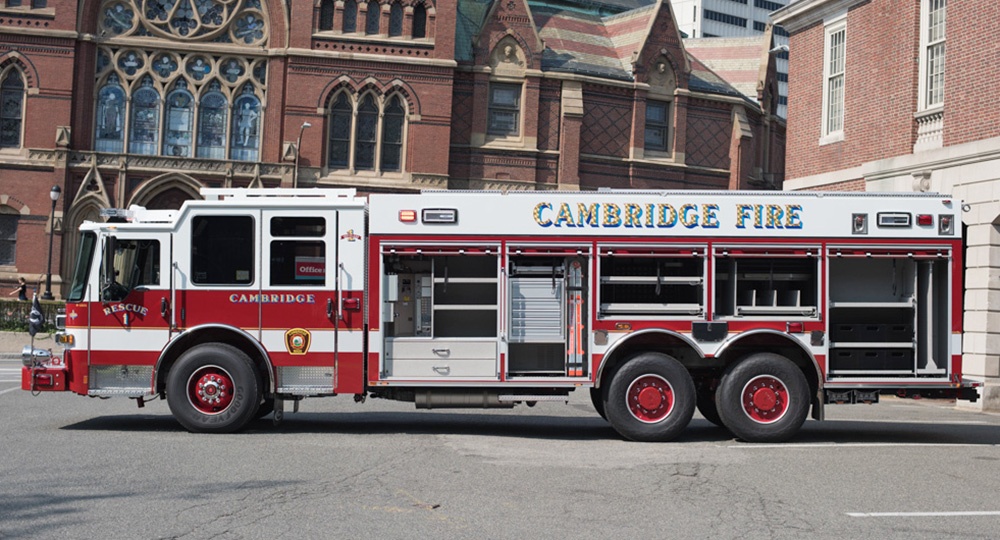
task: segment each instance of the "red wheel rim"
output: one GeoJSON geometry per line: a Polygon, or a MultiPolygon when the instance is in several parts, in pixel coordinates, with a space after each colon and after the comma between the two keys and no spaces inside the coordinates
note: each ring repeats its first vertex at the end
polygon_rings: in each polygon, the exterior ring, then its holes
{"type": "Polygon", "coordinates": [[[227,371],[217,366],[212,365],[203,367],[195,371],[190,377],[187,385],[189,401],[194,408],[203,413],[212,415],[221,413],[229,407],[233,399],[235,386],[232,378],[227,371]]]}
{"type": "Polygon", "coordinates": [[[656,423],[668,417],[673,408],[675,399],[672,387],[666,379],[656,375],[646,375],[635,379],[630,385],[626,394],[626,400],[629,411],[637,420],[646,423],[656,423]]]}
{"type": "Polygon", "coordinates": [[[788,410],[789,402],[789,393],[785,384],[778,378],[767,375],[761,375],[752,379],[744,386],[741,398],[743,410],[750,419],[760,424],[769,424],[780,420],[788,410]]]}

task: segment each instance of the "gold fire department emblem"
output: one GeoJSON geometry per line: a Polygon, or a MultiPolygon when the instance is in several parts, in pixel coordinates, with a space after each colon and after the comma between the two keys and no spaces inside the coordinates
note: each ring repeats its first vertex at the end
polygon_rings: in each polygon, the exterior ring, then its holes
{"type": "Polygon", "coordinates": [[[285,332],[285,340],[286,348],[291,355],[303,355],[307,353],[310,345],[311,335],[309,331],[301,328],[293,328],[285,332]]]}

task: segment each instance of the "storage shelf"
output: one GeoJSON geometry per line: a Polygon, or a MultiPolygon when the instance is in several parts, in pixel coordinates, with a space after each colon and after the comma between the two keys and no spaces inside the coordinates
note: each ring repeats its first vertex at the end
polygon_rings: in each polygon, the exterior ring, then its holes
{"type": "Polygon", "coordinates": [[[631,313],[655,313],[678,314],[698,314],[702,312],[702,306],[699,304],[663,304],[613,303],[608,304],[601,304],[600,309],[602,313],[612,314],[631,313]]]}
{"type": "Polygon", "coordinates": [[[913,299],[905,301],[873,302],[855,302],[833,301],[829,303],[830,308],[913,308],[915,305],[913,299]]]}
{"type": "Polygon", "coordinates": [[[490,305],[472,304],[437,304],[433,306],[433,310],[438,311],[453,310],[451,311],[476,310],[476,311],[483,310],[489,310],[496,311],[499,307],[495,304],[490,305]]]}
{"type": "Polygon", "coordinates": [[[600,279],[602,284],[634,284],[638,285],[653,284],[670,284],[693,285],[700,285],[703,281],[701,277],[672,276],[670,277],[642,276],[607,276],[600,279]]]}
{"type": "Polygon", "coordinates": [[[911,342],[841,342],[830,342],[830,349],[842,348],[844,349],[851,348],[878,349],[913,349],[915,345],[911,342]]]}
{"type": "Polygon", "coordinates": [[[816,313],[816,307],[786,306],[736,306],[737,314],[786,314],[795,315],[814,316],[816,313]]]}
{"type": "Polygon", "coordinates": [[[475,277],[451,277],[447,278],[441,277],[435,277],[433,280],[434,283],[449,284],[453,283],[456,284],[480,284],[497,283],[498,279],[494,277],[485,277],[481,278],[475,277]]]}

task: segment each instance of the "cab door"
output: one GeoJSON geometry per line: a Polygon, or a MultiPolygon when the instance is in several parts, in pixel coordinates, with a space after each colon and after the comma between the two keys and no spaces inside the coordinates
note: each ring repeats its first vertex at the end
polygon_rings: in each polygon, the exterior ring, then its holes
{"type": "Polygon", "coordinates": [[[134,383],[136,387],[148,386],[152,369],[171,336],[170,320],[172,235],[168,232],[137,232],[118,233],[104,238],[97,288],[98,301],[89,303],[90,309],[91,389],[118,388],[134,383]],[[121,368],[122,364],[150,367],[149,369],[121,368]],[[121,350],[129,350],[127,361],[123,361],[121,350]]]}

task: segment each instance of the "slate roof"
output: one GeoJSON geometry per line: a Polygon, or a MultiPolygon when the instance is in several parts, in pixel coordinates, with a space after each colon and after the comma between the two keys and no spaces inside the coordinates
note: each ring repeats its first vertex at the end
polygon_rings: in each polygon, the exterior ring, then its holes
{"type": "Polygon", "coordinates": [[[703,38],[683,40],[684,47],[692,61],[692,76],[697,72],[698,79],[714,87],[727,86],[736,90],[743,96],[757,103],[757,88],[761,66],[766,50],[765,35],[758,36],[731,38],[703,38]]]}
{"type": "MultiPolygon", "coordinates": [[[[572,73],[633,82],[632,56],[642,47],[659,4],[649,0],[529,0],[529,7],[540,37],[545,46],[541,62],[543,71],[572,73]],[[605,14],[618,9],[617,13],[605,14]]],[[[461,63],[473,62],[473,41],[478,34],[490,9],[490,0],[459,0],[456,30],[456,60],[461,63]]],[[[713,66],[719,66],[718,61],[709,53],[706,59],[689,53],[692,70],[688,83],[691,90],[741,97],[745,96],[756,102],[756,71],[754,75],[753,91],[749,94],[733,86],[730,78],[721,75],[713,66]]],[[[749,57],[744,49],[740,49],[740,58],[749,57]]],[[[698,42],[707,40],[683,40],[686,48],[689,41],[698,42]]],[[[695,47],[702,49],[711,48],[695,43],[695,47]]],[[[761,38],[756,38],[760,49],[761,38]]],[[[727,69],[722,71],[727,75],[731,75],[727,69]]]]}

